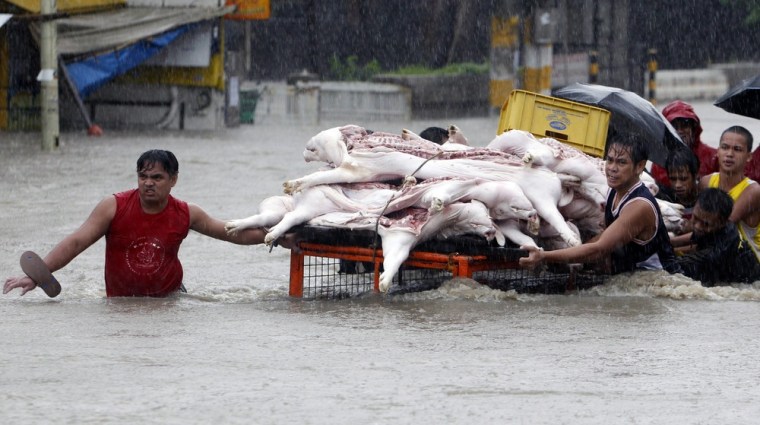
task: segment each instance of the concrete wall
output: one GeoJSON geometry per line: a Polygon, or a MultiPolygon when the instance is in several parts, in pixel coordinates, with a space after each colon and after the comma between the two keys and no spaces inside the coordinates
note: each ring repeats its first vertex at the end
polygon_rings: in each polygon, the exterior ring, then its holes
{"type": "Polygon", "coordinates": [[[711,65],[710,69],[717,69],[722,71],[726,77],[730,86],[735,86],[743,80],[751,77],[760,74],[760,63],[754,62],[741,62],[739,63],[733,63],[717,64],[711,65]]]}
{"type": "Polygon", "coordinates": [[[286,114],[295,122],[312,124],[325,123],[370,122],[407,120],[411,119],[412,113],[411,91],[403,86],[391,84],[353,82],[308,82],[288,85],[286,91],[287,95],[286,114]]]}
{"type": "Polygon", "coordinates": [[[489,74],[439,75],[408,75],[402,76],[382,74],[373,77],[373,81],[396,84],[408,88],[411,92],[411,111],[414,119],[456,117],[467,116],[480,116],[487,115],[489,110],[489,74]]]}
{"type": "MultiPolygon", "coordinates": [[[[680,70],[661,70],[656,72],[655,77],[656,83],[655,96],[659,105],[678,99],[686,101],[693,101],[697,100],[712,101],[716,100],[730,88],[745,79],[760,73],[760,63],[732,63],[730,64],[716,64],[706,69],[680,70]]],[[[649,99],[649,94],[646,90],[648,75],[642,83],[645,88],[645,97],[649,99]]]]}
{"type": "MultiPolygon", "coordinates": [[[[720,69],[701,69],[699,70],[670,70],[656,71],[655,76],[656,85],[655,96],[657,102],[663,104],[678,99],[686,101],[703,100],[715,100],[728,90],[729,86],[728,78],[720,69]]],[[[649,93],[646,91],[646,98],[650,98],[649,93]]]]}

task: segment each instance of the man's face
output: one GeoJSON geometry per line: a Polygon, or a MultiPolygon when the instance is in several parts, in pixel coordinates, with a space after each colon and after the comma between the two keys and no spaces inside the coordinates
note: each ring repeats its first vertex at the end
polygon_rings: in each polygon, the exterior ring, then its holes
{"type": "Polygon", "coordinates": [[[694,208],[692,214],[692,227],[694,234],[698,237],[703,237],[711,234],[725,227],[726,221],[721,218],[717,212],[707,212],[701,208],[698,203],[694,208]]]}
{"type": "Polygon", "coordinates": [[[684,143],[691,148],[694,148],[695,138],[696,121],[690,119],[682,118],[675,118],[671,123],[681,138],[684,143]]]}
{"type": "Polygon", "coordinates": [[[175,184],[177,180],[177,176],[171,176],[166,172],[161,164],[157,163],[147,164],[145,168],[137,173],[138,177],[138,188],[141,201],[148,204],[163,203],[168,197],[172,188],[175,184]]]}
{"type": "Polygon", "coordinates": [[[605,170],[608,186],[616,190],[622,188],[626,189],[635,182],[645,166],[646,162],[642,161],[638,164],[634,163],[631,157],[630,148],[617,144],[613,144],[609,149],[605,159],[605,170]]]}
{"type": "Polygon", "coordinates": [[[681,167],[668,170],[668,177],[670,181],[678,202],[685,202],[689,203],[694,200],[697,194],[697,185],[696,176],[690,172],[687,167],[681,167]]]}
{"type": "Polygon", "coordinates": [[[750,153],[747,148],[747,141],[745,137],[739,134],[731,132],[727,132],[723,134],[719,143],[717,155],[719,163],[720,171],[732,174],[743,174],[745,165],[750,157],[750,153]]]}

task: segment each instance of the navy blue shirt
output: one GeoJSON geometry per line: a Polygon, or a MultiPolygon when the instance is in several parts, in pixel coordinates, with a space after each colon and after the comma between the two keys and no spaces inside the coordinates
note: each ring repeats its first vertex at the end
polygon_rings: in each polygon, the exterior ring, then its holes
{"type": "Polygon", "coordinates": [[[697,251],[678,257],[678,261],[682,268],[685,275],[693,279],[701,281],[704,286],[711,286],[722,283],[752,283],[760,278],[760,264],[746,241],[742,240],[734,223],[728,222],[724,227],[710,234],[699,237],[693,233],[691,241],[697,245],[697,251]]]}
{"type": "Polygon", "coordinates": [[[607,228],[616,220],[626,204],[636,199],[643,199],[647,201],[653,206],[658,224],[654,237],[648,241],[642,241],[632,240],[623,246],[616,249],[611,253],[612,274],[634,271],[638,264],[646,260],[654,254],[657,254],[664,269],[670,273],[679,273],[683,271],[677,261],[657,202],[649,190],[643,183],[639,182],[630,189],[621,199],[617,209],[613,211],[613,204],[617,191],[611,188],[605,209],[605,220],[607,228]]]}

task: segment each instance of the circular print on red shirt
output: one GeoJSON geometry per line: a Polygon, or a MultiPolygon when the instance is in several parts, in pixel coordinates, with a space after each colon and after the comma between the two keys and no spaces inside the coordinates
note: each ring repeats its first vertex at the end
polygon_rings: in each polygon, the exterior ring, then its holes
{"type": "Polygon", "coordinates": [[[156,238],[150,238],[145,237],[134,240],[127,250],[126,258],[128,266],[133,273],[143,276],[149,276],[157,272],[161,267],[165,259],[165,249],[161,241],[156,238]]]}

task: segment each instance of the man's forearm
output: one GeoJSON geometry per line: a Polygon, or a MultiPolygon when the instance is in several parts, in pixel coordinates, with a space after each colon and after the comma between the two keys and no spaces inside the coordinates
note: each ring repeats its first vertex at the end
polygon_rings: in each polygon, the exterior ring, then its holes
{"type": "Polygon", "coordinates": [[[52,273],[64,267],[69,263],[77,256],[86,249],[89,245],[77,239],[74,235],[70,235],[55,246],[47,255],[44,259],[44,261],[52,273]]]}
{"type": "Polygon", "coordinates": [[[236,244],[245,245],[254,245],[263,243],[266,235],[266,231],[261,228],[251,228],[240,231],[234,235],[228,235],[227,238],[228,241],[236,244]]]}

